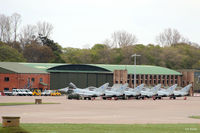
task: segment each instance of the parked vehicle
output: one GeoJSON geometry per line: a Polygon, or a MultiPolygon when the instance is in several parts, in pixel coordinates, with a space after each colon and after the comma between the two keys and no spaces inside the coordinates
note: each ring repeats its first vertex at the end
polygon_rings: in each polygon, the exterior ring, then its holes
{"type": "Polygon", "coordinates": [[[12,96],[13,94],[13,92],[7,91],[2,92],[4,93],[4,95],[8,96],[12,96]]]}
{"type": "Polygon", "coordinates": [[[29,94],[23,89],[18,89],[18,91],[22,93],[23,96],[27,96],[29,94]]]}
{"type": "Polygon", "coordinates": [[[44,90],[41,94],[41,96],[50,96],[51,94],[51,90],[44,90]]]}
{"type": "Polygon", "coordinates": [[[58,92],[58,90],[52,90],[51,92],[51,96],[61,96],[61,94],[62,93],[58,92]]]}
{"type": "Polygon", "coordinates": [[[39,89],[35,89],[32,93],[33,96],[41,96],[41,91],[39,89]]]}
{"type": "Polygon", "coordinates": [[[15,96],[23,96],[24,94],[19,90],[21,89],[13,89],[12,91],[12,95],[15,96]]]}
{"type": "Polygon", "coordinates": [[[27,94],[27,96],[32,96],[32,92],[28,89],[23,89],[27,94]]]}

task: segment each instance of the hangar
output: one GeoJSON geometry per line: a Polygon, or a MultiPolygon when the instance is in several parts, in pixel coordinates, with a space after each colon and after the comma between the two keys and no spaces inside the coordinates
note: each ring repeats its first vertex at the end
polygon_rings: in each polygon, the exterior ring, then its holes
{"type": "Polygon", "coordinates": [[[144,82],[148,86],[152,86],[160,83],[164,86],[169,86],[176,83],[180,86],[182,85],[182,73],[167,68],[155,66],[145,65],[137,65],[136,67],[133,65],[119,65],[97,64],[69,64],[47,63],[25,63],[17,62],[19,63],[13,62],[0,62],[0,91],[8,90],[12,90],[14,88],[23,88],[29,86],[32,88],[38,88],[43,90],[46,89],[57,89],[65,87],[71,82],[77,85],[78,87],[83,88],[89,86],[99,86],[106,82],[110,82],[110,87],[114,83],[121,83],[128,82],[130,87],[133,87],[134,81],[134,74],[136,71],[136,84],[138,85],[144,82]],[[12,81],[12,85],[10,84],[12,81]]]}

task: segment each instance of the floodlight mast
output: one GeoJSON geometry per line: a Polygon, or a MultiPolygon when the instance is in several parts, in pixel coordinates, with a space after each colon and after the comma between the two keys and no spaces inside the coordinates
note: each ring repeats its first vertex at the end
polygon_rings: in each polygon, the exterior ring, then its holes
{"type": "Polygon", "coordinates": [[[142,56],[140,55],[134,54],[130,56],[133,57],[134,57],[134,89],[136,86],[136,57],[138,56],[142,56]]]}

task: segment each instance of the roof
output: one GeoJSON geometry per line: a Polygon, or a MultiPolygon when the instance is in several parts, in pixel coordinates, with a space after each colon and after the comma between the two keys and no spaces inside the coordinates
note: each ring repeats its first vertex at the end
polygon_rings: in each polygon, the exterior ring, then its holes
{"type": "MultiPolygon", "coordinates": [[[[102,72],[100,73],[114,72],[114,70],[125,70],[125,68],[128,72],[128,74],[134,74],[135,72],[135,66],[133,65],[119,65],[101,64],[85,64],[87,65],[79,64],[75,64],[77,65],[72,64],[68,64],[68,65],[57,66],[53,68],[48,69],[49,72],[89,72],[87,73],[94,72],[102,72]],[[85,66],[85,68],[84,69],[81,67],[85,66]],[[93,66],[93,69],[91,69],[91,66],[93,66]],[[86,68],[88,69],[85,69],[86,68]]],[[[162,67],[157,66],[143,65],[136,65],[136,74],[147,74],[158,75],[156,74],[163,75],[181,75],[181,73],[174,70],[162,67]]]]}
{"type": "Polygon", "coordinates": [[[3,68],[0,71],[1,74],[1,71],[6,71],[12,73],[39,73],[58,72],[85,72],[92,73],[90,72],[97,73],[95,72],[106,73],[111,73],[115,71],[113,70],[125,70],[125,68],[128,72],[128,74],[134,74],[135,72],[135,67],[136,69],[136,74],[147,74],[158,75],[156,74],[163,75],[181,75],[181,73],[174,70],[162,67],[157,66],[143,65],[136,65],[136,67],[133,65],[121,65],[101,64],[70,64],[50,63],[35,63],[9,62],[0,62],[0,68],[3,68]]]}
{"type": "Polygon", "coordinates": [[[92,64],[92,65],[100,67],[108,70],[114,72],[114,70],[125,70],[125,68],[128,72],[128,74],[132,74],[136,73],[137,74],[147,74],[158,75],[156,74],[163,75],[181,75],[181,73],[174,70],[162,67],[157,66],[143,65],[135,65],[137,66],[133,65],[114,65],[98,64],[92,64]]]}
{"type": "Polygon", "coordinates": [[[0,73],[47,73],[46,71],[42,71],[39,69],[32,68],[25,65],[22,64],[24,63],[10,62],[0,62],[0,66],[1,70],[0,68],[0,73]]]}

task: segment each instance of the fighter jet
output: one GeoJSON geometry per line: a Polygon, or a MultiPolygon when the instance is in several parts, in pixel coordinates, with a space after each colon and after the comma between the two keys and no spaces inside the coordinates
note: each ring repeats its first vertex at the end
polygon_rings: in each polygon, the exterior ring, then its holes
{"type": "Polygon", "coordinates": [[[158,90],[160,89],[161,85],[162,84],[159,84],[154,87],[150,89],[145,90],[147,91],[143,91],[139,92],[141,93],[141,98],[144,99],[145,97],[149,98],[156,95],[158,90]]]}
{"type": "Polygon", "coordinates": [[[175,84],[171,86],[167,89],[163,89],[158,91],[157,94],[157,98],[160,99],[162,98],[160,97],[167,97],[173,95],[173,93],[175,89],[177,86],[177,84],[175,84]]]}
{"type": "Polygon", "coordinates": [[[124,92],[125,96],[125,98],[136,97],[136,99],[138,99],[141,93],[140,93],[142,90],[144,86],[144,84],[142,84],[134,88],[130,88],[126,91],[124,92]]]}
{"type": "Polygon", "coordinates": [[[83,98],[86,99],[87,97],[90,101],[92,97],[97,97],[103,95],[105,90],[106,90],[109,84],[110,83],[106,83],[98,88],[94,88],[94,90],[92,91],[88,89],[90,88],[86,88],[82,89],[75,87],[77,86],[72,83],[69,84],[75,89],[72,89],[74,94],[78,94],[79,95],[83,98]]]}
{"type": "Polygon", "coordinates": [[[124,92],[128,85],[128,83],[123,84],[125,85],[120,84],[116,84],[110,89],[112,90],[106,90],[105,92],[105,96],[104,94],[103,99],[111,98],[114,97],[116,101],[120,96],[123,96],[124,92]]]}
{"type": "MultiPolygon", "coordinates": [[[[189,93],[189,91],[192,86],[192,84],[190,84],[186,86],[180,90],[176,91],[173,92],[173,95],[174,96],[170,97],[176,99],[176,97],[180,97],[187,96],[189,93]]],[[[185,99],[186,99],[186,98],[185,97],[185,99]]]]}

